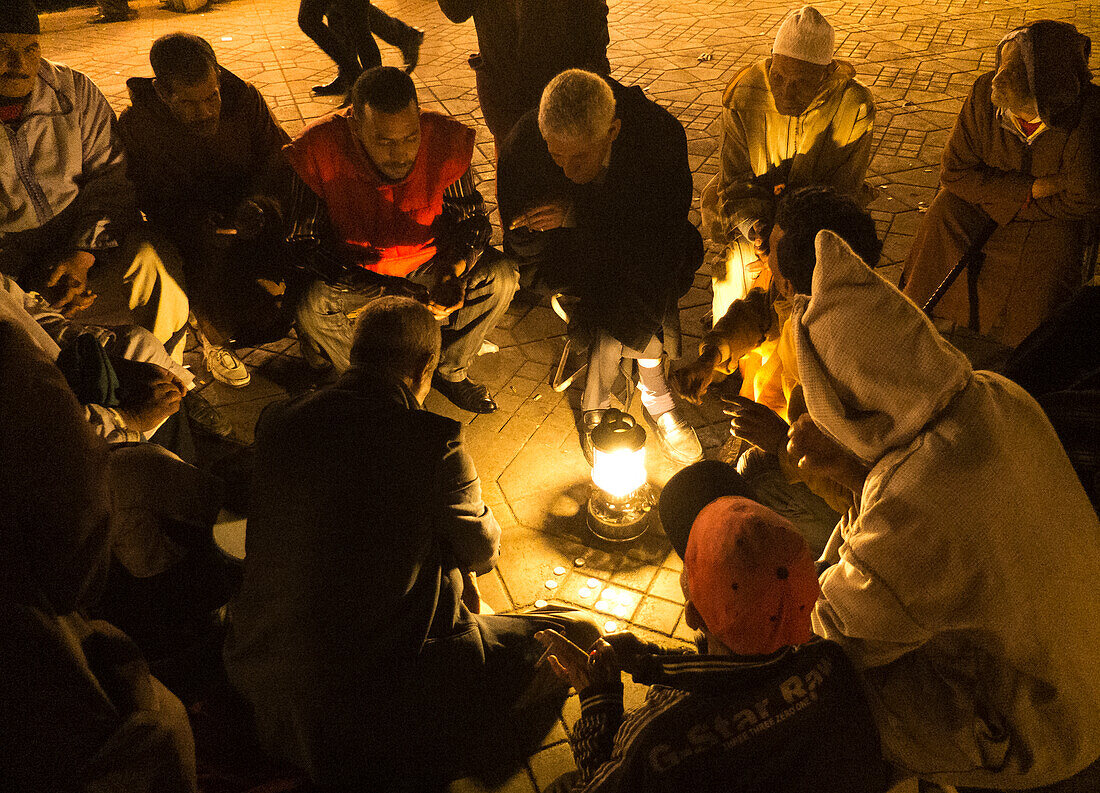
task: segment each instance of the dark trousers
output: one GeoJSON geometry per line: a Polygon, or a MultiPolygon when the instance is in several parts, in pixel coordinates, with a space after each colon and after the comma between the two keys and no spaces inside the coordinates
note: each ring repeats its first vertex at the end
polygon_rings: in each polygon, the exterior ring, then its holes
{"type": "Polygon", "coordinates": [[[263,239],[222,244],[194,244],[183,250],[183,268],[192,309],[208,339],[215,345],[224,345],[230,338],[246,347],[281,339],[288,333],[293,322],[294,305],[304,285],[299,274],[285,264],[286,253],[280,243],[263,239]],[[283,286],[282,294],[274,294],[270,287],[283,286]]]}
{"type": "Polygon", "coordinates": [[[314,41],[337,65],[342,76],[353,81],[361,71],[381,65],[381,53],[372,35],[377,35],[385,42],[393,46],[402,46],[414,32],[413,28],[380,10],[367,0],[301,0],[298,16],[298,23],[302,31],[314,41]],[[322,19],[328,15],[328,24],[322,19]]]}

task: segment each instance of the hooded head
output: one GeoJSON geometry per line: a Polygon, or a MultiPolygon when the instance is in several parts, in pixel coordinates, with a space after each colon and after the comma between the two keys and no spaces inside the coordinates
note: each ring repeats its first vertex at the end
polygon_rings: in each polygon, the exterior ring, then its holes
{"type": "Polygon", "coordinates": [[[973,371],[965,356],[945,341],[919,307],[862,262],[840,237],[825,229],[816,238],[817,264],[813,272],[812,296],[795,295],[791,320],[799,372],[809,413],[818,426],[865,461],[873,465],[887,450],[909,444],[967,383],[973,371]]]}
{"type": "Polygon", "coordinates": [[[45,597],[57,614],[67,613],[79,607],[106,568],[109,541],[108,524],[107,449],[85,419],[83,411],[60,371],[21,329],[8,322],[0,323],[0,421],[7,463],[0,467],[0,578],[20,599],[45,597]]]}
{"type": "Polygon", "coordinates": [[[1051,20],[1041,20],[1012,31],[1003,38],[997,48],[996,66],[998,71],[994,86],[996,103],[999,94],[1003,101],[1012,93],[1008,76],[1002,74],[1005,66],[1009,66],[1018,58],[1022,63],[1028,93],[1034,100],[1040,118],[1049,126],[1066,129],[1075,126],[1077,119],[1078,101],[1085,87],[1091,80],[1088,62],[1091,51],[1091,40],[1070,24],[1051,20]],[[1006,83],[999,89],[998,80],[1006,83]]]}

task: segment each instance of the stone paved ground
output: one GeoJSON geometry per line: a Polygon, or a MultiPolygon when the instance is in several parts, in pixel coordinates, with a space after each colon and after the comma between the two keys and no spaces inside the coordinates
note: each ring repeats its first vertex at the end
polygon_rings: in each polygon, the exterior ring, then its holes
{"type": "MultiPolygon", "coordinates": [[[[587,533],[580,518],[589,473],[578,446],[574,421],[579,392],[553,393],[547,380],[564,342],[564,326],[546,306],[517,302],[491,337],[501,352],[478,359],[473,376],[490,384],[502,411],[490,416],[471,417],[432,393],[427,406],[467,423],[469,445],[481,473],[487,499],[504,526],[504,554],[498,569],[481,580],[485,600],[497,611],[519,610],[543,599],[593,608],[601,600],[605,619],[669,643],[688,639],[678,584],[679,563],[658,528],[625,549],[599,542],[587,533]]],[[[1010,28],[1041,18],[1065,19],[1092,36],[1100,30],[1100,3],[1081,0],[827,0],[817,4],[837,28],[838,57],[853,61],[860,79],[871,87],[877,102],[871,181],[882,189],[871,207],[885,241],[883,272],[894,279],[936,185],[939,157],[955,116],[975,76],[992,67],[995,42],[1010,28]]],[[[133,21],[103,26],[85,25],[91,8],[47,15],[43,18],[45,55],[89,73],[119,111],[127,104],[125,77],[150,74],[146,52],[153,38],[174,30],[192,31],[211,40],[223,65],[257,84],[290,134],[334,108],[337,101],[312,99],[308,87],[332,77],[335,69],[295,26],[297,0],[229,0],[200,15],[178,15],[159,8],[155,0],[130,0],[140,15],[133,21]]],[[[613,76],[643,87],[649,96],[672,111],[686,127],[697,192],[717,170],[717,120],[721,91],[738,70],[767,55],[778,24],[793,4],[771,0],[671,2],[667,0],[609,0],[613,76]]],[[[382,0],[380,7],[427,31],[416,77],[423,105],[448,111],[478,129],[474,167],[488,200],[494,196],[491,140],[482,124],[466,56],[477,48],[473,25],[452,25],[431,0],[382,0]]],[[[251,386],[237,391],[214,382],[203,392],[226,411],[247,440],[259,410],[273,400],[311,385],[295,341],[289,340],[244,353],[254,372],[251,386]]],[[[572,763],[560,724],[542,751],[502,787],[512,792],[541,788],[572,763]]],[[[705,263],[681,305],[685,334],[698,338],[708,317],[709,285],[705,263]]],[[[719,409],[687,409],[712,457],[728,435],[719,409]]],[[[650,443],[650,478],[659,485],[674,471],[650,443]]],[[[565,723],[571,725],[577,713],[575,696],[566,707],[565,723]]],[[[398,65],[398,52],[383,45],[384,62],[398,65]]],[[[627,702],[638,700],[640,689],[630,688],[627,702]]]]}

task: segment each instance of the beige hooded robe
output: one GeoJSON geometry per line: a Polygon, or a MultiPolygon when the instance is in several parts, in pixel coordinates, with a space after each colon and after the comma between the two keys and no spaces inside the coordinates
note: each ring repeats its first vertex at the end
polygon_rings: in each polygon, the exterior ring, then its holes
{"type": "Polygon", "coordinates": [[[821,428],[872,466],[854,510],[842,520],[830,544],[839,558],[821,575],[822,595],[812,616],[815,633],[842,644],[864,676],[889,761],[947,784],[1027,788],[1065,779],[1097,759],[1100,749],[1100,525],[1054,431],[1036,402],[1015,384],[992,372],[972,371],[964,356],[943,340],[917,306],[863,264],[835,234],[819,233],[812,297],[797,296],[792,316],[798,367],[810,414],[821,428]]]}

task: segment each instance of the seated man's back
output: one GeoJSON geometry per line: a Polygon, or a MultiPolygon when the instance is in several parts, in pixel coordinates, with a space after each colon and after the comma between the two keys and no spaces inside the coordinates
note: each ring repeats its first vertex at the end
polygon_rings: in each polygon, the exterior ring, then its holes
{"type": "Polygon", "coordinates": [[[647,674],[635,674],[635,682],[654,682],[642,707],[626,716],[620,731],[638,733],[624,753],[599,771],[609,790],[684,791],[722,791],[726,793],[755,793],[759,791],[882,791],[886,768],[875,750],[878,743],[873,721],[852,665],[837,644],[816,640],[761,660],[715,656],[652,656],[647,674]]]}
{"type": "Polygon", "coordinates": [[[499,549],[500,527],[482,500],[478,476],[462,444],[460,423],[420,409],[439,356],[440,329],[428,309],[405,297],[376,299],[363,312],[352,353],[353,367],[333,386],[274,407],[262,417],[257,430],[257,455],[243,587],[233,603],[226,658],[230,679],[253,705],[261,740],[269,751],[304,768],[319,783],[425,784],[459,776],[482,763],[491,745],[506,753],[521,729],[507,725],[520,693],[531,692],[535,703],[565,695],[562,689],[531,691],[541,647],[530,637],[538,629],[561,621],[511,616],[478,616],[475,576],[491,570],[499,549]],[[397,340],[383,320],[393,315],[413,325],[419,341],[397,340]],[[395,374],[414,367],[418,374],[395,374]]]}
{"type": "Polygon", "coordinates": [[[999,374],[973,370],[961,352],[949,345],[915,305],[860,261],[830,230],[819,233],[811,298],[797,297],[792,317],[798,366],[810,413],[792,426],[788,448],[804,467],[831,476],[854,492],[856,505],[838,525],[823,558],[832,564],[821,575],[822,596],[812,611],[815,632],[842,645],[864,678],[888,758],[896,765],[945,785],[1029,789],[1068,779],[1100,758],[1100,679],[1092,672],[1100,650],[1100,524],[1050,423],[1031,396],[999,374]]]}

